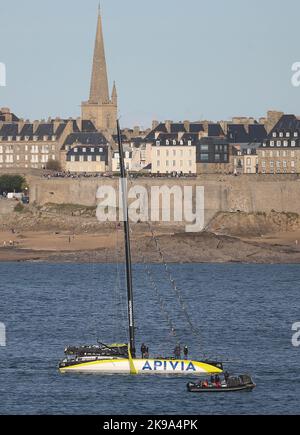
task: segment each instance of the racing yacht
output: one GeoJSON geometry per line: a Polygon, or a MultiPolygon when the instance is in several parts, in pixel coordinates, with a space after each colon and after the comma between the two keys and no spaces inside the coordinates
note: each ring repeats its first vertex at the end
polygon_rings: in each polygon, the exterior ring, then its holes
{"type": "Polygon", "coordinates": [[[136,353],[133,288],[130,234],[130,227],[128,215],[127,192],[127,176],[124,161],[124,153],[120,128],[119,121],[117,121],[117,126],[122,192],[125,247],[128,319],[129,343],[108,345],[101,343],[89,346],[70,346],[65,349],[65,358],[59,363],[59,369],[61,373],[86,373],[116,375],[120,374],[131,375],[142,375],[146,374],[153,375],[192,375],[201,376],[209,374],[218,374],[222,373],[223,369],[222,363],[210,361],[204,361],[186,360],[170,358],[138,358],[136,353]]]}

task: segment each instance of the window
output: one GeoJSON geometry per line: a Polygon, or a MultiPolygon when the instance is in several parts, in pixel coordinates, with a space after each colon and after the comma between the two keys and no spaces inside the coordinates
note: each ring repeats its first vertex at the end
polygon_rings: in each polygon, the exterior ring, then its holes
{"type": "Polygon", "coordinates": [[[276,163],[277,168],[280,168],[281,167],[281,163],[282,162],[278,161],[276,163]]]}
{"type": "Polygon", "coordinates": [[[280,132],[279,135],[279,137],[283,137],[283,132],[280,132]]]}
{"type": "Polygon", "coordinates": [[[296,141],[292,140],[294,141],[291,141],[291,146],[294,147],[296,146],[296,141]]]}
{"type": "Polygon", "coordinates": [[[78,148],[74,148],[74,152],[77,153],[78,152],[78,148]]]}
{"type": "Polygon", "coordinates": [[[294,132],[294,137],[298,137],[298,132],[294,132]]]}
{"type": "Polygon", "coordinates": [[[177,144],[176,140],[173,140],[173,145],[175,146],[177,144]]]}
{"type": "Polygon", "coordinates": [[[295,161],[291,161],[291,167],[294,168],[295,168],[295,161]]]}
{"type": "Polygon", "coordinates": [[[273,157],[273,151],[270,151],[270,157],[273,157]]]}
{"type": "Polygon", "coordinates": [[[209,150],[209,146],[207,145],[201,145],[200,147],[201,151],[205,151],[204,152],[206,151],[207,153],[209,150]]]}
{"type": "Polygon", "coordinates": [[[173,161],[173,167],[177,166],[176,165],[176,161],[174,159],[173,161]]]}
{"type": "Polygon", "coordinates": [[[266,157],[266,152],[264,151],[262,151],[262,156],[263,158],[266,157]]]}
{"type": "Polygon", "coordinates": [[[95,148],[91,148],[91,152],[94,153],[95,152],[95,148]]]}
{"type": "Polygon", "coordinates": [[[88,160],[86,161],[91,162],[92,162],[92,156],[90,155],[88,155],[88,160]]]}
{"type": "Polygon", "coordinates": [[[285,149],[282,153],[283,157],[287,157],[287,152],[285,149]]]}
{"type": "Polygon", "coordinates": [[[274,161],[270,161],[270,167],[273,168],[274,166],[274,161]]]}
{"type": "Polygon", "coordinates": [[[169,150],[166,151],[166,156],[169,157],[169,150]]]}
{"type": "Polygon", "coordinates": [[[157,167],[161,166],[160,165],[160,161],[157,161],[157,167]]]}
{"type": "Polygon", "coordinates": [[[284,147],[288,147],[288,141],[285,140],[283,143],[284,147]]]}
{"type": "Polygon", "coordinates": [[[221,159],[221,158],[220,154],[215,154],[215,161],[219,162],[221,159]]]}
{"type": "Polygon", "coordinates": [[[84,162],[84,156],[79,156],[79,160],[80,162],[84,162]]]}
{"type": "Polygon", "coordinates": [[[262,167],[266,168],[264,167],[266,167],[266,162],[264,161],[262,161],[262,167]]]}
{"type": "Polygon", "coordinates": [[[294,159],[295,155],[295,151],[291,151],[291,157],[293,157],[294,159]]]}
{"type": "MultiPolygon", "coordinates": [[[[99,162],[101,162],[101,156],[97,155],[96,157],[96,161],[99,162]]],[[[118,167],[118,169],[119,169],[119,168],[118,167]]]]}
{"type": "Polygon", "coordinates": [[[81,150],[85,153],[86,153],[87,149],[85,147],[81,150]]]}
{"type": "Polygon", "coordinates": [[[157,150],[157,157],[161,156],[160,155],[160,150],[157,150]]]}
{"type": "Polygon", "coordinates": [[[287,166],[287,161],[283,161],[283,167],[286,168],[287,166]]]}
{"type": "Polygon", "coordinates": [[[275,143],[274,141],[270,141],[270,146],[273,147],[274,147],[275,143]]]}
{"type": "Polygon", "coordinates": [[[160,146],[160,141],[156,141],[156,146],[160,146]]]}
{"type": "Polygon", "coordinates": [[[207,154],[201,154],[200,158],[202,162],[203,161],[208,161],[209,159],[209,155],[207,154]]]}
{"type": "Polygon", "coordinates": [[[277,151],[276,154],[277,157],[280,157],[280,151],[277,151]]]}
{"type": "Polygon", "coordinates": [[[183,161],[181,159],[180,163],[180,167],[183,167],[183,161]]]}
{"type": "Polygon", "coordinates": [[[249,166],[251,165],[251,159],[249,158],[247,158],[247,164],[246,162],[247,166],[249,166]]]}
{"type": "Polygon", "coordinates": [[[176,156],[176,150],[173,150],[173,156],[176,156]]]}
{"type": "Polygon", "coordinates": [[[189,161],[189,166],[192,167],[192,161],[189,161]]]}
{"type": "Polygon", "coordinates": [[[169,140],[166,140],[166,145],[169,145],[169,140]]]}
{"type": "Polygon", "coordinates": [[[276,145],[278,146],[276,147],[280,147],[281,145],[281,141],[277,141],[276,145]]]}
{"type": "Polygon", "coordinates": [[[275,132],[273,132],[273,137],[276,138],[277,137],[277,133],[275,132]]]}

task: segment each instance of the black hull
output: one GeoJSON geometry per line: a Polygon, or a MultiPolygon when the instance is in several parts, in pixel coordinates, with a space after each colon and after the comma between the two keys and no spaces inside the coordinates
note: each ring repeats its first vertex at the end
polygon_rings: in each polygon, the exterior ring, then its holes
{"type": "Polygon", "coordinates": [[[188,384],[187,387],[189,392],[196,393],[220,393],[241,392],[251,392],[257,386],[254,384],[252,384],[235,387],[212,388],[202,388],[188,384]]]}

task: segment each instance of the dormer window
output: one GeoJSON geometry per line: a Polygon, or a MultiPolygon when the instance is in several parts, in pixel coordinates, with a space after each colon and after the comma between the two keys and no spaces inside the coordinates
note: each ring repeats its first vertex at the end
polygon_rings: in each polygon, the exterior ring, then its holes
{"type": "Polygon", "coordinates": [[[160,140],[156,141],[156,146],[160,146],[160,141],[158,141],[160,140]]]}
{"type": "Polygon", "coordinates": [[[19,137],[21,136],[17,136],[16,138],[16,142],[17,140],[19,142],[21,138],[19,137]]]}
{"type": "Polygon", "coordinates": [[[281,141],[277,141],[277,147],[280,147],[281,145],[281,141]]]}
{"type": "Polygon", "coordinates": [[[94,153],[95,152],[95,148],[91,148],[91,152],[94,153]]]}
{"type": "Polygon", "coordinates": [[[283,132],[280,132],[279,135],[279,137],[283,137],[283,132]]]}
{"type": "Polygon", "coordinates": [[[270,146],[273,147],[274,147],[275,143],[274,141],[270,141],[270,146]]]}
{"type": "Polygon", "coordinates": [[[166,145],[169,145],[169,140],[166,140],[166,145]]]}
{"type": "Polygon", "coordinates": [[[102,153],[103,153],[103,148],[99,148],[99,152],[102,153]]]}
{"type": "Polygon", "coordinates": [[[74,152],[77,153],[78,152],[78,148],[74,148],[74,152]]]}
{"type": "Polygon", "coordinates": [[[183,145],[184,143],[182,139],[180,142],[180,145],[183,145]]]}
{"type": "Polygon", "coordinates": [[[286,135],[287,138],[291,137],[290,136],[290,132],[287,132],[286,135]]]}
{"type": "Polygon", "coordinates": [[[33,141],[37,142],[36,141],[38,140],[38,136],[33,136],[33,141]]]}
{"type": "Polygon", "coordinates": [[[192,145],[192,141],[190,139],[188,142],[188,146],[191,146],[192,145]]]}
{"type": "Polygon", "coordinates": [[[12,136],[8,136],[8,141],[12,141],[12,136]]]}
{"type": "Polygon", "coordinates": [[[29,136],[25,136],[24,140],[25,138],[25,141],[29,141],[29,136]]]}
{"type": "Polygon", "coordinates": [[[294,147],[296,146],[296,141],[292,140],[294,141],[291,141],[291,146],[294,147]]]}
{"type": "Polygon", "coordinates": [[[288,147],[288,141],[285,140],[283,144],[284,144],[284,147],[288,147]]]}
{"type": "Polygon", "coordinates": [[[294,132],[294,137],[298,137],[298,132],[294,132]]]}
{"type": "Polygon", "coordinates": [[[275,132],[273,132],[273,137],[276,138],[277,137],[277,133],[275,132]]]}
{"type": "Polygon", "coordinates": [[[44,141],[47,141],[48,140],[48,136],[45,135],[43,138],[44,141]]]}
{"type": "Polygon", "coordinates": [[[56,136],[54,135],[52,135],[52,140],[53,142],[56,141],[56,136]]]}
{"type": "Polygon", "coordinates": [[[173,140],[173,145],[176,145],[177,144],[176,140],[173,140]]]}
{"type": "Polygon", "coordinates": [[[84,153],[86,153],[87,149],[85,147],[82,149],[84,153]]]}

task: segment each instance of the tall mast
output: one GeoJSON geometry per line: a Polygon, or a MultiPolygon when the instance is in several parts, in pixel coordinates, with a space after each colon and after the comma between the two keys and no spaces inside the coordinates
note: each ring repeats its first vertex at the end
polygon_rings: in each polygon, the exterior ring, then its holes
{"type": "Polygon", "coordinates": [[[133,291],[132,268],[131,252],[130,239],[130,232],[129,219],[127,199],[127,177],[124,160],[124,152],[123,148],[121,132],[119,122],[117,119],[118,142],[119,148],[120,169],[121,175],[122,198],[123,206],[124,232],[125,240],[126,271],[127,288],[128,298],[128,315],[129,325],[130,349],[132,358],[135,358],[136,351],[135,344],[135,328],[134,321],[133,298],[133,291]]]}

